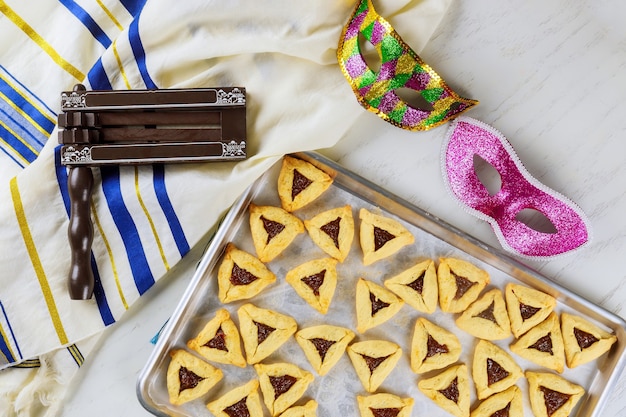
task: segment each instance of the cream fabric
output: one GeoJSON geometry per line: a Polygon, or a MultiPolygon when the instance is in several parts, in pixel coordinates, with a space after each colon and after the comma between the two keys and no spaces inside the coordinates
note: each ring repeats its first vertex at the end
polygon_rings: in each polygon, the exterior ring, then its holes
{"type": "MultiPolygon", "coordinates": [[[[101,330],[114,323],[208,231],[249,184],[285,153],[331,147],[338,142],[363,111],[338,67],[335,54],[341,31],[355,5],[352,1],[243,0],[213,1],[202,0],[168,1],[114,0],[38,1],[36,8],[29,2],[0,0],[0,138],[0,274],[0,365],[0,408],[12,416],[56,416],[66,385],[96,342],[101,330]],[[101,285],[92,301],[71,301],[67,295],[66,280],[70,249],[67,240],[68,211],[64,191],[66,170],[59,165],[55,123],[61,90],[69,90],[80,81],[90,89],[128,89],[224,86],[244,86],[248,94],[248,159],[242,162],[93,169],[95,181],[92,210],[95,226],[93,253],[94,266],[101,285]],[[19,362],[32,367],[6,368],[19,362]]],[[[391,22],[407,43],[419,52],[438,25],[451,0],[376,0],[376,10],[391,22]]]]}

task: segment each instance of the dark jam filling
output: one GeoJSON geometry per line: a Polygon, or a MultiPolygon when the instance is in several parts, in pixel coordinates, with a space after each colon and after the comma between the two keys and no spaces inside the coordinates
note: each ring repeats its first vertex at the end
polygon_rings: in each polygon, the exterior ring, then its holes
{"type": "Polygon", "coordinates": [[[291,196],[292,200],[312,183],[312,181],[303,175],[296,169],[294,169],[293,174],[292,189],[291,196]]]}
{"type": "Polygon", "coordinates": [[[331,346],[335,344],[335,341],[328,340],[320,338],[313,338],[308,340],[313,344],[317,351],[322,361],[323,362],[327,353],[331,346]]]}
{"type": "Polygon", "coordinates": [[[318,273],[301,279],[302,282],[312,289],[313,292],[316,297],[319,297],[320,293],[318,292],[324,281],[326,270],[326,268],[318,273]]]}
{"type": "Polygon", "coordinates": [[[361,354],[361,355],[365,361],[368,366],[370,373],[373,373],[376,368],[390,356],[391,355],[376,358],[361,354]]]}
{"type": "Polygon", "coordinates": [[[413,281],[407,285],[409,287],[415,291],[420,294],[422,294],[423,290],[425,271],[420,275],[420,276],[413,281]]]}
{"type": "Polygon", "coordinates": [[[333,241],[336,248],[339,248],[339,243],[338,239],[339,237],[340,225],[341,217],[337,217],[336,219],[322,226],[320,230],[327,234],[333,241]]]}
{"type": "Polygon", "coordinates": [[[552,390],[548,388],[541,386],[540,389],[544,395],[544,400],[548,416],[551,416],[553,414],[567,402],[571,396],[557,391],[552,390]]]}
{"type": "Polygon", "coordinates": [[[232,270],[231,274],[230,281],[233,285],[248,285],[258,279],[258,277],[246,270],[240,267],[235,263],[232,270]]]}
{"type": "Polygon", "coordinates": [[[586,349],[595,343],[600,340],[589,333],[583,331],[577,328],[574,328],[573,331],[578,344],[581,349],[586,349]]]}
{"type": "Polygon", "coordinates": [[[377,251],[389,241],[395,238],[396,236],[392,234],[385,230],[381,229],[377,227],[374,227],[374,242],[375,246],[374,250],[377,251]]]}
{"type": "Polygon", "coordinates": [[[494,302],[492,302],[489,307],[475,316],[473,317],[478,317],[483,319],[488,320],[494,323],[497,323],[494,313],[494,302]]]}
{"type": "Polygon", "coordinates": [[[390,304],[380,300],[374,294],[370,292],[371,311],[371,315],[373,316],[379,311],[385,308],[389,307],[390,304]]]}
{"type": "Polygon", "coordinates": [[[210,340],[204,345],[210,348],[216,349],[228,352],[228,350],[226,346],[226,342],[225,340],[226,336],[222,329],[221,325],[217,331],[214,337],[210,340]]]}
{"type": "Polygon", "coordinates": [[[372,407],[369,408],[372,413],[374,417],[397,417],[401,410],[400,408],[371,408],[372,407]]]}
{"type": "Polygon", "coordinates": [[[201,381],[205,379],[205,378],[199,376],[182,365],[179,369],[179,380],[180,382],[179,393],[185,390],[195,388],[201,381]]]}
{"type": "Polygon", "coordinates": [[[450,352],[446,344],[439,344],[429,333],[427,341],[427,352],[425,358],[429,358],[438,354],[442,354],[450,352]]]}
{"type": "Polygon", "coordinates": [[[510,415],[509,410],[510,412],[510,405],[512,404],[508,403],[506,407],[495,412],[488,417],[509,417],[510,415]]]}
{"type": "Polygon", "coordinates": [[[439,392],[451,401],[455,402],[453,403],[458,403],[459,396],[458,383],[458,378],[454,378],[454,379],[448,387],[442,390],[439,390],[439,392]]]}
{"type": "Polygon", "coordinates": [[[230,417],[250,417],[249,410],[246,403],[248,397],[245,397],[236,403],[227,407],[223,411],[230,417]]]}
{"type": "Polygon", "coordinates": [[[523,320],[524,321],[530,318],[536,314],[540,309],[541,308],[532,307],[532,306],[521,303],[520,304],[520,310],[521,316],[523,320]]]}
{"type": "Polygon", "coordinates": [[[548,334],[537,340],[534,344],[529,346],[529,348],[532,348],[537,350],[541,352],[548,353],[553,356],[553,346],[552,342],[551,333],[548,333],[548,334]]]}
{"type": "Polygon", "coordinates": [[[259,322],[253,321],[257,328],[257,344],[260,344],[267,339],[267,338],[272,332],[276,330],[276,329],[272,327],[259,322]]]}
{"type": "Polygon", "coordinates": [[[284,375],[280,376],[269,376],[270,384],[272,385],[274,392],[274,399],[278,398],[278,397],[286,392],[297,382],[297,378],[290,375],[284,375]]]}
{"type": "Polygon", "coordinates": [[[460,299],[473,285],[476,285],[476,283],[464,277],[458,276],[451,272],[449,273],[454,277],[456,285],[456,292],[454,298],[456,300],[460,299]]]}
{"type": "Polygon", "coordinates": [[[285,229],[284,225],[278,222],[274,221],[268,219],[261,215],[260,219],[262,220],[264,228],[268,235],[266,243],[267,244],[277,235],[281,233],[285,229]]]}
{"type": "Polygon", "coordinates": [[[509,376],[509,372],[505,370],[502,366],[495,361],[488,357],[487,362],[487,368],[488,386],[489,386],[504,379],[509,376]]]}

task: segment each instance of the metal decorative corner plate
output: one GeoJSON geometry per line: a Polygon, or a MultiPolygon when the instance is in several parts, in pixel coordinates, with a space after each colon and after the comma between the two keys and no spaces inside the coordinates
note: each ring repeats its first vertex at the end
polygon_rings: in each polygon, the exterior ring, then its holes
{"type": "Polygon", "coordinates": [[[69,94],[65,93],[65,92],[61,94],[61,105],[62,109],[67,109],[86,108],[86,92],[80,93],[73,91],[69,94]]]}
{"type": "Polygon", "coordinates": [[[246,97],[244,93],[238,88],[234,88],[230,91],[225,91],[221,89],[217,90],[217,97],[216,104],[241,104],[246,105],[246,97]]]}
{"type": "Polygon", "coordinates": [[[69,145],[70,146],[64,146],[61,151],[61,164],[68,164],[87,163],[92,162],[91,147],[83,147],[77,148],[73,146],[69,145]]]}
{"type": "Polygon", "coordinates": [[[222,157],[245,157],[246,155],[245,148],[246,150],[246,142],[242,140],[239,144],[233,140],[227,143],[222,143],[222,157]]]}

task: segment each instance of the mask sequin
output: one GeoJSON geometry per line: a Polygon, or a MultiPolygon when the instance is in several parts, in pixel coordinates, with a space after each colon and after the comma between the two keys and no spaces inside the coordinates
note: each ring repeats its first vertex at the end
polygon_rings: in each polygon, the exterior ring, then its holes
{"type": "Polygon", "coordinates": [[[544,185],[530,175],[517,156],[513,148],[503,135],[489,125],[468,117],[460,117],[452,122],[442,152],[442,167],[444,179],[452,195],[465,205],[470,213],[490,223],[503,247],[508,250],[524,257],[535,258],[551,257],[572,251],[589,242],[589,228],[585,216],[577,205],[565,197],[544,185]],[[474,166],[474,155],[477,155],[497,170],[501,180],[501,187],[497,192],[491,195],[476,173],[474,166]],[[534,229],[516,218],[517,214],[524,209],[532,209],[540,212],[549,220],[556,229],[555,233],[542,232],[534,229]]]}
{"type": "Polygon", "coordinates": [[[338,60],[342,71],[362,106],[395,126],[414,131],[423,131],[441,125],[477,104],[477,101],[463,98],[452,91],[440,76],[429,66],[404,42],[387,21],[377,14],[373,7],[371,0],[360,0],[354,12],[343,30],[337,53],[338,60]],[[377,73],[369,68],[361,52],[359,44],[359,33],[374,46],[381,60],[381,68],[377,73]],[[395,93],[398,88],[408,88],[421,94],[422,98],[432,105],[432,111],[413,107],[395,93]]]}

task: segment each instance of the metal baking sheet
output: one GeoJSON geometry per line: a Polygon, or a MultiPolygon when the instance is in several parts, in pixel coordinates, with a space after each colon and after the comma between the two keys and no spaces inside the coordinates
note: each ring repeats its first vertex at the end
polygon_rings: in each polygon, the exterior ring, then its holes
{"type": "MultiPolygon", "coordinates": [[[[356,331],[356,315],[354,309],[355,281],[362,277],[379,283],[409,267],[417,261],[429,258],[438,263],[439,257],[455,257],[469,261],[489,272],[492,281],[486,289],[503,288],[509,281],[532,287],[553,295],[557,300],[556,312],[571,312],[582,316],[616,335],[617,339],[610,352],[595,361],[570,370],[566,367],[561,376],[584,387],[587,392],[570,417],[599,417],[612,388],[625,365],[626,321],[588,301],[527,267],[500,251],[477,240],[316,153],[301,153],[293,156],[309,161],[334,177],[333,186],[314,202],[294,213],[301,219],[307,219],[324,210],[350,204],[355,218],[355,237],[349,257],[337,266],[338,284],[328,314],[322,315],[306,304],[284,280],[286,271],[306,261],[326,256],[310,239],[306,233],[299,235],[286,251],[267,265],[277,275],[277,281],[253,299],[222,305],[217,296],[217,269],[227,243],[233,242],[242,249],[254,254],[248,220],[248,206],[250,202],[260,205],[280,205],[277,190],[277,183],[280,161],[257,180],[232,207],[219,227],[180,302],[163,331],[153,352],[138,379],[137,392],[139,400],[147,410],[158,416],[211,416],[205,404],[232,388],[257,377],[252,367],[241,368],[217,364],[224,372],[224,379],[203,397],[180,406],[170,405],[166,385],[166,375],[171,349],[186,348],[186,342],[197,335],[218,308],[226,307],[237,325],[236,308],[247,302],[290,315],[296,319],[300,328],[318,324],[332,324],[351,328],[357,336],[354,341],[377,339],[391,340],[403,348],[403,356],[392,373],[378,390],[415,398],[412,416],[449,417],[448,413],[436,405],[418,390],[417,383],[420,377],[412,372],[409,365],[410,340],[416,318],[422,316],[452,332],[458,337],[463,347],[459,362],[467,364],[470,371],[476,338],[459,329],[454,322],[457,315],[444,313],[439,309],[433,314],[420,313],[405,305],[389,322],[361,334],[356,331]],[[358,238],[358,212],[361,206],[399,220],[415,235],[415,243],[403,249],[395,256],[366,267],[361,262],[362,255],[358,238]]],[[[318,416],[359,416],[355,396],[367,394],[361,385],[346,354],[327,375],[320,378],[310,366],[293,338],[264,362],[288,361],[312,372],[316,377],[299,403],[313,398],[319,403],[318,416]]],[[[529,403],[527,381],[523,378],[516,383],[523,391],[525,415],[532,416],[529,403]]],[[[548,371],[511,353],[523,370],[548,371]]],[[[493,342],[508,351],[508,346],[513,340],[512,336],[507,339],[493,342]]],[[[472,382],[471,389],[472,410],[478,402],[472,382]]]]}

